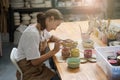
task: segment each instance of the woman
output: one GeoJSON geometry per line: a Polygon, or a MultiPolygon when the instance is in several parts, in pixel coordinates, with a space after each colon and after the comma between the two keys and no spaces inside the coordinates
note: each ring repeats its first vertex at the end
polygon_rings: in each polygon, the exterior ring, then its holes
{"type": "MultiPolygon", "coordinates": [[[[61,13],[57,10],[55,9],[51,9],[42,14],[42,12],[37,15],[37,24],[31,25],[25,30],[20,39],[19,43],[16,57],[19,65],[23,73],[23,80],[52,80],[52,79],[55,75],[56,74],[44,65],[44,61],[45,61],[51,57],[59,51],[60,43],[60,39],[54,36],[51,36],[49,33],[49,31],[54,30],[59,26],[62,21],[63,18],[61,13]],[[55,45],[54,49],[45,54],[45,51],[47,44],[48,41],[55,41],[55,45]]],[[[17,75],[17,78],[19,78],[19,72],[17,75]]]]}

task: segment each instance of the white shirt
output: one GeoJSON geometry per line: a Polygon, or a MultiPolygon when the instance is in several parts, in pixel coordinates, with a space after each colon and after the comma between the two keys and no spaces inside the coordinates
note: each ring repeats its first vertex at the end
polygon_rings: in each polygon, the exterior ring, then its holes
{"type": "Polygon", "coordinates": [[[30,25],[23,33],[20,39],[17,52],[16,56],[16,60],[19,61],[25,58],[28,60],[30,60],[40,58],[39,45],[39,44],[41,41],[48,40],[51,36],[49,33],[46,29],[42,31],[41,32],[40,34],[37,28],[36,29],[36,24],[32,25],[30,25]]]}

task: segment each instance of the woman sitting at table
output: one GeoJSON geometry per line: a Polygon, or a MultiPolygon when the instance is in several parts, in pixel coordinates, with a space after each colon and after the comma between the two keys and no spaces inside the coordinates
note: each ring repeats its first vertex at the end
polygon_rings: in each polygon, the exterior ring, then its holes
{"type": "MultiPolygon", "coordinates": [[[[45,12],[46,13],[40,12],[37,16],[37,24],[33,24],[29,25],[29,27],[25,30],[20,39],[19,43],[16,57],[19,65],[23,73],[23,80],[53,80],[55,76],[55,73],[49,69],[49,68],[45,66],[44,62],[50,58],[59,51],[60,47],[60,39],[56,37],[49,34],[49,31],[54,30],[61,24],[63,18],[62,15],[58,10],[54,9],[51,9],[45,12]],[[47,53],[45,53],[45,48],[46,50],[47,43],[50,39],[50,41],[55,41],[55,45],[54,49],[50,51],[47,53]]],[[[18,72],[17,73],[17,78],[21,77],[20,76],[18,72]]]]}

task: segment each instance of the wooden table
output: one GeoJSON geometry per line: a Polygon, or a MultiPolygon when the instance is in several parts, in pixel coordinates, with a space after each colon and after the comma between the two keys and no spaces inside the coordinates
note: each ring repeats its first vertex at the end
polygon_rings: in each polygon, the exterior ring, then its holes
{"type": "MultiPolygon", "coordinates": [[[[65,62],[63,62],[61,63],[57,61],[56,56],[54,56],[53,59],[57,68],[58,72],[60,76],[61,80],[108,80],[106,75],[100,67],[95,63],[89,63],[89,62],[84,64],[80,64],[80,68],[76,69],[70,69],[67,67],[67,63],[65,62]]],[[[81,39],[81,37],[79,25],[82,27],[82,31],[85,32],[87,32],[88,26],[88,22],[86,21],[82,21],[78,22],[66,22],[61,24],[55,31],[51,31],[51,35],[52,34],[62,39],[68,39],[77,40],[81,39]]],[[[102,43],[99,39],[93,36],[91,36],[94,41],[98,43],[99,43],[100,46],[106,46],[106,45],[102,43]]],[[[116,20],[112,21],[115,22],[120,23],[120,20],[116,20]]],[[[51,50],[53,46],[50,46],[49,44],[49,46],[51,50]]]]}

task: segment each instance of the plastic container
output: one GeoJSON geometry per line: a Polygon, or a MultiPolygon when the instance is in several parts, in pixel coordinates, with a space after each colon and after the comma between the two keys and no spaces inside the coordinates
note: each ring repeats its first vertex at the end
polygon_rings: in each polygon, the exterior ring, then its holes
{"type": "Polygon", "coordinates": [[[116,56],[116,52],[120,50],[120,46],[110,46],[108,47],[103,47],[95,48],[96,51],[97,63],[103,70],[107,75],[108,76],[108,80],[120,80],[120,66],[114,66],[109,63],[107,59],[108,56],[116,56]]]}

